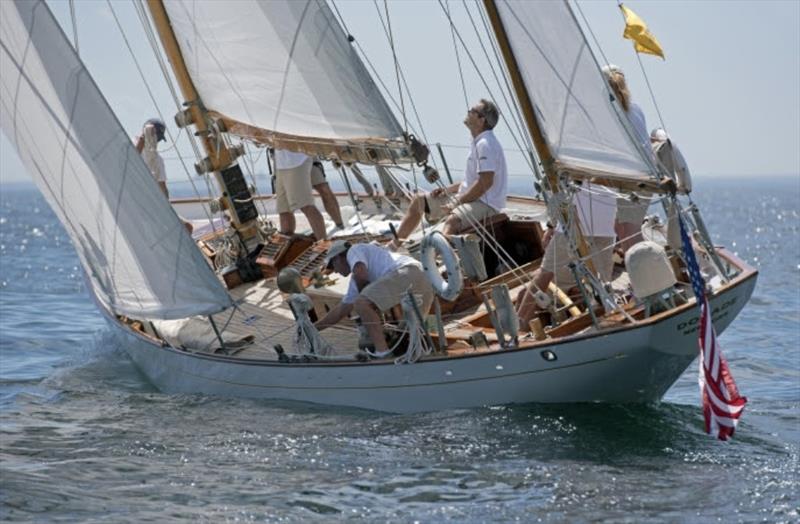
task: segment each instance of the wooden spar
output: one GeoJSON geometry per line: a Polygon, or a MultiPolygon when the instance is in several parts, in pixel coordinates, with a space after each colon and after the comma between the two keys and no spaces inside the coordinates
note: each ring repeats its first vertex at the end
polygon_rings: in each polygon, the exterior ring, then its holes
{"type": "MultiPolygon", "coordinates": [[[[244,239],[252,238],[256,233],[255,217],[240,217],[233,198],[242,199],[241,192],[236,195],[229,194],[227,183],[221,171],[231,168],[235,159],[228,148],[217,138],[219,138],[208,126],[207,112],[190,76],[162,0],[147,0],[147,5],[165,52],[171,65],[191,118],[192,123],[207,155],[209,172],[213,172],[223,194],[224,207],[230,211],[232,222],[244,239]]],[[[246,196],[250,196],[248,191],[246,196]]]]}
{"type": "MultiPolygon", "coordinates": [[[[558,193],[558,175],[553,156],[543,134],[534,110],[534,106],[529,94],[498,11],[494,0],[484,0],[484,5],[504,59],[525,119],[526,124],[542,164],[551,192],[558,193]]],[[[591,273],[596,273],[592,260],[587,258],[589,252],[580,228],[576,228],[579,255],[585,259],[585,263],[591,273]]],[[[564,224],[568,223],[567,210],[561,209],[564,224]]]]}
{"type": "Polygon", "coordinates": [[[346,139],[317,138],[295,135],[268,130],[238,121],[213,110],[209,110],[207,114],[211,119],[220,123],[229,134],[235,135],[247,140],[279,149],[304,153],[311,156],[318,156],[343,163],[359,163],[369,165],[395,165],[403,163],[412,163],[416,161],[409,148],[409,144],[405,140],[364,137],[346,139]]]}

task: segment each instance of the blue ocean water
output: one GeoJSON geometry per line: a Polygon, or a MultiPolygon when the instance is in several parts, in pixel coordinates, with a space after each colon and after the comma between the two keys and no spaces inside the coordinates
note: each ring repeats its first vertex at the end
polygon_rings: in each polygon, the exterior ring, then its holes
{"type": "Polygon", "coordinates": [[[723,444],[703,433],[694,365],[683,375],[660,404],[648,406],[581,405],[492,407],[405,416],[285,403],[160,394],[138,373],[109,332],[85,290],[77,259],[64,230],[33,186],[0,186],[0,520],[50,522],[319,521],[364,519],[370,521],[589,521],[652,522],[673,521],[796,522],[800,517],[800,177],[696,180],[695,195],[714,239],[760,269],[759,283],[749,304],[720,340],[734,375],[749,403],[734,440],[723,444]]]}

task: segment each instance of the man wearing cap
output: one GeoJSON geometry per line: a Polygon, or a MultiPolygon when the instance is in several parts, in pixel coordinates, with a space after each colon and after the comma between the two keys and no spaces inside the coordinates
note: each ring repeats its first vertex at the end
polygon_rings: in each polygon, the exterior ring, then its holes
{"type": "Polygon", "coordinates": [[[157,151],[157,143],[161,141],[166,141],[165,135],[166,125],[159,119],[153,118],[146,121],[143,127],[142,134],[136,138],[135,146],[137,150],[141,155],[152,175],[159,185],[165,196],[169,197],[166,182],[165,168],[163,159],[157,151]]]}
{"type": "Polygon", "coordinates": [[[455,234],[475,223],[497,214],[505,207],[507,192],[507,168],[503,150],[493,131],[499,120],[499,111],[494,103],[482,98],[476,105],[469,109],[463,122],[472,136],[472,141],[465,171],[465,177],[461,184],[455,184],[445,189],[437,188],[428,195],[417,196],[411,203],[397,231],[398,240],[393,241],[392,247],[397,248],[402,240],[406,239],[419,225],[424,214],[435,215],[432,211],[440,209],[447,217],[442,232],[446,235],[455,234]]]}
{"type": "Polygon", "coordinates": [[[691,192],[691,178],[688,166],[684,157],[678,147],[669,137],[663,128],[657,128],[652,130],[650,136],[650,140],[656,160],[661,163],[665,170],[667,175],[675,181],[678,191],[684,194],[691,192]]]}
{"type": "Polygon", "coordinates": [[[350,276],[349,288],[339,304],[314,325],[321,330],[336,324],[355,309],[367,331],[376,351],[372,354],[381,357],[386,356],[390,353],[383,331],[379,312],[387,311],[399,303],[408,290],[412,291],[420,307],[421,315],[425,315],[432,304],[434,292],[419,262],[410,257],[390,252],[382,246],[371,244],[359,244],[351,245],[348,241],[337,240],[332,245],[325,260],[328,267],[344,276],[350,276]]]}
{"type": "MultiPolygon", "coordinates": [[[[166,182],[166,174],[164,161],[157,150],[157,143],[165,140],[166,125],[159,118],[151,118],[144,123],[142,134],[136,138],[135,145],[136,150],[140,153],[151,174],[158,184],[165,196],[169,201],[169,194],[166,182]]],[[[179,218],[190,235],[193,231],[193,224],[190,222],[180,217],[179,218]]]]}

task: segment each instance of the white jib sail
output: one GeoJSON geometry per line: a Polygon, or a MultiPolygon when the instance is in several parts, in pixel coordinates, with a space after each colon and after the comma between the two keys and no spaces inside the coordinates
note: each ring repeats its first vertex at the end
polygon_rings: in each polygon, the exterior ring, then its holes
{"type": "Polygon", "coordinates": [[[331,139],[396,138],[402,135],[401,128],[325,1],[309,0],[165,0],[164,4],[191,78],[206,107],[235,120],[259,128],[297,136],[331,139]]]}
{"type": "Polygon", "coordinates": [[[18,2],[2,1],[0,5],[0,122],[7,137],[13,143],[27,169],[70,235],[97,298],[112,313],[140,318],[172,319],[220,311],[231,304],[230,297],[208,265],[159,188],[125,132],[43,1],[18,2]]]}
{"type": "Polygon", "coordinates": [[[528,92],[532,98],[539,121],[553,155],[562,165],[580,170],[588,170],[634,178],[649,177],[650,169],[622,120],[626,117],[610,98],[610,90],[566,1],[517,1],[497,0],[497,7],[528,92]]]}

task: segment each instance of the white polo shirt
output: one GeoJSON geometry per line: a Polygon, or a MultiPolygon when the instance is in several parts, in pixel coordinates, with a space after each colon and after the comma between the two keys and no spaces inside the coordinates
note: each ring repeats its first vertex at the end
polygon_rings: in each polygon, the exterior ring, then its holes
{"type": "MultiPolygon", "coordinates": [[[[409,265],[422,266],[417,260],[411,257],[394,253],[383,247],[371,244],[355,244],[347,251],[347,261],[351,271],[359,261],[367,267],[368,279],[370,283],[374,282],[393,271],[409,265]]],[[[355,281],[351,276],[347,292],[341,301],[346,304],[353,303],[359,294],[355,281]]]]}
{"type": "Polygon", "coordinates": [[[141,155],[151,174],[157,182],[166,182],[166,173],[164,161],[157,150],[157,139],[155,134],[155,130],[149,131],[146,129],[144,133],[144,146],[141,155]]]}
{"type": "Polygon", "coordinates": [[[479,199],[497,211],[500,211],[506,207],[507,187],[507,181],[508,177],[505,156],[502,148],[492,130],[486,130],[473,139],[466,165],[465,178],[460,185],[458,193],[460,195],[465,193],[469,187],[477,181],[481,172],[494,172],[493,184],[479,199]]]}

